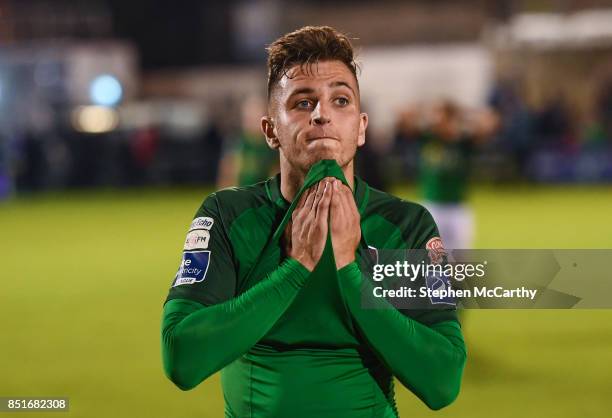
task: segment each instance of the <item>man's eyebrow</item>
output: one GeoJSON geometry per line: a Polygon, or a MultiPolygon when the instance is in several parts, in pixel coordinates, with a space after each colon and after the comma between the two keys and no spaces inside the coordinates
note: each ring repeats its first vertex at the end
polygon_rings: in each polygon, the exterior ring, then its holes
{"type": "Polygon", "coordinates": [[[329,84],[332,87],[346,87],[350,89],[355,96],[356,94],[356,93],[354,89],[350,86],[350,84],[344,81],[335,81],[329,84]]]}
{"type": "MultiPolygon", "coordinates": [[[[308,87],[301,87],[303,88],[298,88],[290,93],[288,97],[288,99],[294,96],[302,94],[311,94],[315,92],[314,88],[308,87]]],[[[347,82],[345,81],[334,81],[329,84],[330,87],[346,87],[352,91],[355,96],[357,94],[356,93],[352,86],[347,82]]]]}
{"type": "Polygon", "coordinates": [[[296,95],[303,94],[310,94],[314,93],[314,89],[309,87],[301,87],[303,88],[299,88],[293,91],[289,94],[288,98],[290,98],[296,95]]]}

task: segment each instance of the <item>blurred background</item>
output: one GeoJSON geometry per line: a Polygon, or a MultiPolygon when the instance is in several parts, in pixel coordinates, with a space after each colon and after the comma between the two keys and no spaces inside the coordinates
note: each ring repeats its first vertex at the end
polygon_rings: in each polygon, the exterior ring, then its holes
{"type": "MultiPolygon", "coordinates": [[[[0,0],[0,266],[1,292],[0,396],[70,396],[70,416],[221,417],[224,405],[217,375],[187,394],[178,390],[162,375],[158,329],[162,305],[177,268],[186,228],[203,198],[215,188],[255,183],[277,172],[277,154],[268,150],[258,128],[265,110],[265,46],[282,34],[306,25],[330,25],[351,35],[358,49],[362,106],[371,116],[366,145],[358,151],[357,173],[373,186],[425,204],[434,215],[449,248],[612,248],[612,0],[321,1],[237,0],[215,1],[61,1],[0,0]]],[[[462,319],[470,353],[462,393],[456,403],[441,412],[428,412],[410,392],[397,386],[401,416],[606,417],[612,412],[610,377],[612,373],[612,314],[608,311],[569,310],[565,311],[467,311],[462,319]]]]}

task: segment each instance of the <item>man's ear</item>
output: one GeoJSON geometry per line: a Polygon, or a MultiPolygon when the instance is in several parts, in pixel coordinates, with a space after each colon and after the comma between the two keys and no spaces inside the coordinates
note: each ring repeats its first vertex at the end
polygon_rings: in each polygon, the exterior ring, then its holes
{"type": "Polygon", "coordinates": [[[357,140],[357,146],[359,147],[365,144],[365,137],[366,131],[368,124],[368,117],[367,113],[361,113],[360,115],[360,119],[358,135],[357,140]]]}
{"type": "Polygon", "coordinates": [[[277,136],[277,132],[272,118],[268,116],[264,116],[261,120],[261,126],[262,132],[266,139],[268,146],[272,149],[277,149],[281,146],[277,136]]]}

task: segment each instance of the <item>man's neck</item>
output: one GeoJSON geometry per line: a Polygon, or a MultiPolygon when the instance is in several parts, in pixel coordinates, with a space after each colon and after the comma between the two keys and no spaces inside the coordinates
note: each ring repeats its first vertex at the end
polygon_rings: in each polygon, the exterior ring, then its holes
{"type": "MultiPolygon", "coordinates": [[[[286,161],[281,160],[280,167],[281,179],[280,190],[284,199],[290,202],[292,201],[297,193],[303,185],[307,173],[297,169],[291,165],[286,161]]],[[[353,160],[341,168],[351,190],[354,190],[354,171],[353,160]]]]}

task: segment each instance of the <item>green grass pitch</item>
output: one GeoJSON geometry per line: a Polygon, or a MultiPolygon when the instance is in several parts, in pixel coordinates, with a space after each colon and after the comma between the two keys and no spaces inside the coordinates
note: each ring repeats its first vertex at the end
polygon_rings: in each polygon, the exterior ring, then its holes
{"type": "MultiPolygon", "coordinates": [[[[14,200],[0,204],[0,276],[2,283],[0,310],[2,336],[0,344],[0,396],[69,396],[71,417],[222,417],[223,403],[218,374],[190,392],[181,392],[164,377],[161,366],[159,326],[162,303],[177,267],[186,228],[207,190],[190,189],[56,194],[14,200]]],[[[608,417],[612,408],[610,393],[612,370],[612,311],[562,310],[553,311],[468,311],[464,329],[470,353],[462,391],[456,403],[439,412],[428,411],[411,393],[398,385],[397,395],[401,416],[474,417],[608,417]]],[[[477,220],[477,248],[612,248],[612,187],[509,187],[476,189],[471,197],[477,220]]],[[[411,188],[397,188],[396,193],[408,197],[414,196],[411,188]]],[[[19,413],[22,418],[47,416],[49,413],[19,413]]]]}

